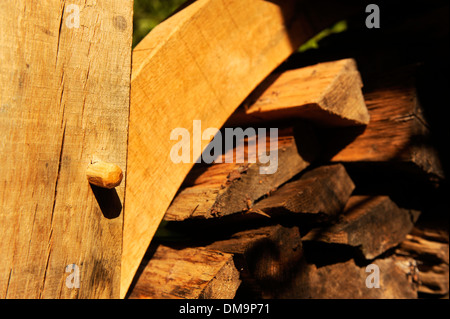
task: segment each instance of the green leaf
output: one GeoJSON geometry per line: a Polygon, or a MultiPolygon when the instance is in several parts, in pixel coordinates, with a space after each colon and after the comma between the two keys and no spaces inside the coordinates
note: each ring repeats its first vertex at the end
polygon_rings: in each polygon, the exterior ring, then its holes
{"type": "Polygon", "coordinates": [[[319,47],[319,42],[323,39],[332,34],[340,33],[346,31],[348,27],[346,19],[338,22],[331,27],[324,30],[323,30],[316,35],[301,46],[300,47],[298,51],[300,52],[304,52],[311,49],[318,49],[319,47]]]}

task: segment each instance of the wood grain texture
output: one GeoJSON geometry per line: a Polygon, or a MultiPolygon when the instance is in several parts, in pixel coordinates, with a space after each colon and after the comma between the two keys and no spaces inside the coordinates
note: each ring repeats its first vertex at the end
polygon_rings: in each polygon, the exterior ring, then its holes
{"type": "Polygon", "coordinates": [[[379,267],[379,288],[367,288],[366,281],[371,272],[366,272],[366,266],[361,266],[356,264],[353,259],[346,261],[320,267],[313,264],[307,265],[293,281],[291,289],[279,295],[279,298],[318,299],[417,299],[417,293],[415,286],[405,275],[402,268],[397,265],[395,259],[391,258],[377,259],[372,263],[379,267]]]}
{"type": "Polygon", "coordinates": [[[344,59],[336,61],[321,63],[305,67],[272,74],[258,86],[227,122],[227,124],[234,126],[264,121],[289,119],[293,117],[305,118],[323,125],[336,126],[368,125],[370,118],[361,89],[363,84],[354,59],[344,59]]]}
{"type": "Polygon", "coordinates": [[[0,269],[0,298],[119,298],[123,216],[121,210],[124,197],[124,186],[119,187],[99,199],[86,179],[86,169],[94,154],[125,169],[126,165],[130,75],[131,64],[132,2],[115,0],[81,1],[65,1],[53,0],[31,1],[20,0],[0,2],[0,130],[1,134],[0,151],[0,230],[2,234],[0,269]],[[66,265],[76,264],[80,272],[80,288],[69,289],[66,285],[66,265]],[[69,28],[68,20],[73,18],[70,3],[80,8],[80,27],[69,28]]]}
{"type": "MultiPolygon", "coordinates": [[[[307,19],[294,16],[295,1],[273,1],[201,0],[195,2],[156,27],[133,51],[128,165],[127,188],[127,200],[124,231],[124,250],[122,268],[122,297],[126,294],[138,265],[170,203],[192,165],[188,163],[174,164],[169,157],[173,143],[170,139],[170,132],[176,128],[187,128],[192,136],[192,123],[194,119],[201,120],[204,128],[209,127],[220,128],[228,117],[254,88],[261,81],[315,31],[308,27],[307,19]]],[[[203,150],[209,141],[202,141],[203,150]]]]}
{"type": "MultiPolygon", "coordinates": [[[[296,127],[291,127],[279,131],[278,139],[266,139],[266,150],[269,150],[269,143],[275,143],[278,160],[276,172],[269,174],[261,174],[260,168],[268,165],[258,162],[249,164],[248,157],[254,150],[249,150],[248,143],[243,143],[227,152],[242,153],[245,157],[241,163],[225,163],[226,152],[223,156],[222,163],[215,163],[205,167],[194,168],[187,177],[184,185],[172,202],[163,219],[167,221],[180,221],[188,219],[207,219],[234,214],[249,210],[255,201],[271,192],[310,165],[319,152],[319,147],[314,138],[314,129],[305,122],[296,127]]],[[[257,135],[257,139],[266,138],[257,135]]]]}
{"type": "Polygon", "coordinates": [[[286,184],[269,196],[256,203],[249,212],[256,212],[261,211],[271,216],[275,216],[278,214],[296,214],[319,215],[321,219],[332,219],[342,212],[355,187],[351,179],[348,175],[343,165],[338,164],[334,165],[322,166],[311,170],[302,175],[299,179],[286,184]]]}
{"type": "MultiPolygon", "coordinates": [[[[176,128],[186,128],[192,136],[192,120],[202,120],[202,127],[221,128],[226,120],[260,82],[304,42],[326,27],[349,14],[354,8],[355,0],[351,6],[330,1],[325,4],[310,0],[303,1],[287,0],[199,0],[180,11],[156,27],[133,51],[129,140],[126,211],[124,225],[124,250],[122,266],[122,296],[125,295],[140,261],[168,207],[187,174],[192,167],[192,163],[175,164],[168,158],[174,142],[170,140],[170,132],[176,128]]],[[[201,142],[202,151],[209,141],[201,142]]]]}
{"type": "Polygon", "coordinates": [[[400,81],[399,85],[379,87],[370,90],[364,95],[371,119],[369,125],[364,129],[346,128],[340,131],[334,130],[326,133],[324,149],[328,150],[324,156],[328,158],[333,162],[352,163],[362,162],[371,163],[382,163],[413,172],[424,174],[440,179],[444,178],[444,172],[437,151],[432,142],[429,128],[423,114],[414,86],[400,81]]]}
{"type": "Polygon", "coordinates": [[[129,296],[130,299],[232,299],[235,295],[236,291],[240,284],[239,273],[234,264],[233,259],[233,255],[203,248],[192,248],[174,249],[163,245],[159,245],[150,260],[146,261],[145,266],[139,276],[129,296]]]}
{"type": "Polygon", "coordinates": [[[304,241],[318,241],[327,243],[344,244],[359,248],[366,259],[372,259],[378,256],[390,248],[394,247],[403,241],[408,233],[412,230],[415,222],[420,214],[418,211],[408,210],[400,208],[386,196],[352,196],[348,202],[340,222],[327,228],[317,228],[312,230],[301,239],[304,241]]]}
{"type": "Polygon", "coordinates": [[[417,285],[418,291],[425,294],[432,295],[442,296],[449,293],[449,247],[448,240],[442,241],[440,234],[429,229],[426,234],[415,227],[412,232],[406,238],[398,247],[395,252],[399,259],[403,262],[405,273],[412,278],[417,285]]]}

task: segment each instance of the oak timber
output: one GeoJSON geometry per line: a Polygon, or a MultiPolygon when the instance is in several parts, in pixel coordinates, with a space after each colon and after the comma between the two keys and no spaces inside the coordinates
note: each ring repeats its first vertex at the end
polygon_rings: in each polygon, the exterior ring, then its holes
{"type": "Polygon", "coordinates": [[[86,169],[95,154],[108,162],[116,163],[125,173],[126,166],[130,79],[131,67],[132,2],[119,0],[73,1],[46,0],[36,1],[17,0],[0,2],[0,161],[0,231],[2,235],[0,246],[0,298],[119,298],[122,241],[124,184],[99,197],[86,179],[86,169]],[[79,271],[79,287],[70,288],[66,280],[73,284],[79,271]],[[76,5],[79,10],[80,26],[75,23],[76,5]]]}
{"type": "Polygon", "coordinates": [[[129,296],[132,299],[230,299],[234,297],[237,289],[240,285],[239,272],[235,267],[233,261],[233,255],[203,248],[190,248],[176,249],[162,245],[158,245],[154,253],[148,261],[144,259],[145,263],[129,296]]]}
{"type": "Polygon", "coordinates": [[[344,59],[336,61],[321,63],[305,67],[272,74],[257,87],[238,110],[234,113],[227,123],[234,126],[270,120],[280,120],[294,117],[305,118],[323,125],[336,126],[367,125],[370,118],[361,89],[363,84],[354,59],[344,59]]]}
{"type": "Polygon", "coordinates": [[[386,196],[363,196],[359,195],[350,197],[340,221],[336,224],[326,228],[317,228],[312,230],[301,239],[304,241],[316,241],[337,244],[344,244],[359,248],[364,257],[369,260],[378,256],[390,248],[394,247],[404,240],[406,236],[413,228],[414,224],[420,213],[417,211],[404,209],[400,208],[386,196]]]}
{"type": "MultiPolygon", "coordinates": [[[[278,160],[276,173],[268,174],[260,174],[260,168],[265,165],[259,162],[253,163],[248,162],[250,151],[247,143],[240,144],[228,152],[241,153],[246,155],[242,163],[223,163],[214,163],[208,166],[195,169],[188,175],[186,184],[177,195],[168,209],[164,217],[165,221],[180,221],[188,219],[205,219],[225,216],[249,210],[255,201],[274,190],[279,186],[299,173],[311,163],[318,153],[319,148],[314,139],[314,129],[303,122],[296,127],[280,130],[278,139],[274,140],[266,138],[266,150],[269,150],[269,143],[277,143],[278,160]]],[[[257,136],[257,139],[266,137],[257,136]]],[[[221,156],[225,158],[226,154],[221,156]]]]}
{"type": "Polygon", "coordinates": [[[297,180],[285,184],[268,197],[263,199],[254,205],[249,212],[256,212],[261,211],[271,216],[283,213],[290,213],[314,215],[320,215],[327,219],[335,217],[342,211],[355,187],[352,181],[348,175],[343,165],[339,164],[333,165],[321,166],[305,173],[297,180]]]}

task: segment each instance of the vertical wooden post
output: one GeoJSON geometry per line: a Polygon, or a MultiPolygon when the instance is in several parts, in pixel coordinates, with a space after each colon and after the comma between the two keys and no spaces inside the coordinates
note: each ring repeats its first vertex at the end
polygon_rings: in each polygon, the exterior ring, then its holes
{"type": "Polygon", "coordinates": [[[120,268],[122,249],[123,206],[125,182],[110,191],[90,186],[86,177],[86,168],[94,156],[118,165],[125,173],[126,163],[131,61],[132,13],[133,0],[19,0],[0,2],[0,232],[2,236],[0,243],[0,298],[119,298],[120,268]]]}

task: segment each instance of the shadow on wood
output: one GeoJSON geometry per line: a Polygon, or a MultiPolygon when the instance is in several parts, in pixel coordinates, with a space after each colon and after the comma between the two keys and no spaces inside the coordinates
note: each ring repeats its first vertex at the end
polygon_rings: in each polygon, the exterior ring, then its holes
{"type": "Polygon", "coordinates": [[[114,189],[108,189],[99,187],[94,185],[90,185],[94,195],[96,199],[100,209],[104,217],[108,219],[113,219],[119,217],[122,210],[122,204],[116,190],[114,189]]]}

